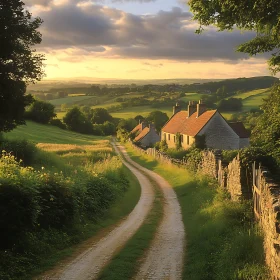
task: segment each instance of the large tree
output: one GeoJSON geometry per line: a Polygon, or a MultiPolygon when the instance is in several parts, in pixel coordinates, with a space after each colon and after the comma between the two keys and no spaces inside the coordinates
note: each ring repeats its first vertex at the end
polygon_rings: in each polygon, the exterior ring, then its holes
{"type": "Polygon", "coordinates": [[[256,37],[250,41],[246,42],[238,47],[238,51],[244,52],[253,55],[260,53],[272,52],[269,62],[270,69],[275,73],[280,71],[280,0],[242,0],[238,1],[234,0],[189,0],[188,2],[194,15],[194,19],[198,20],[200,24],[199,32],[203,31],[203,26],[215,25],[220,31],[227,30],[231,30],[237,27],[238,29],[256,31],[256,37]]]}
{"type": "Polygon", "coordinates": [[[159,133],[161,130],[161,129],[164,125],[169,119],[166,113],[159,111],[153,111],[151,112],[150,112],[146,119],[148,121],[154,123],[156,129],[159,133]]]}
{"type": "Polygon", "coordinates": [[[42,68],[43,58],[42,54],[36,54],[33,47],[41,42],[41,35],[37,30],[43,21],[39,18],[32,18],[32,14],[24,9],[24,3],[19,0],[0,0],[0,131],[10,131],[18,125],[24,123],[23,119],[25,107],[33,102],[31,95],[25,95],[27,84],[40,80],[43,74],[42,68]]]}

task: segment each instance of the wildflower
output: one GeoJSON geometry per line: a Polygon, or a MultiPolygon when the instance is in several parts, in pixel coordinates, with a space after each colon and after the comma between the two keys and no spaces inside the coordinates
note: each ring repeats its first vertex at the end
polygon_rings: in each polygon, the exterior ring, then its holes
{"type": "Polygon", "coordinates": [[[44,170],[46,168],[42,166],[41,169],[44,170]]]}

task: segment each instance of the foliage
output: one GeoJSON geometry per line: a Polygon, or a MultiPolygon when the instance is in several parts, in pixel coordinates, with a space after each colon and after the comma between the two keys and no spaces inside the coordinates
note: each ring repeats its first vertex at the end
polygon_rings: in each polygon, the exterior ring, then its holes
{"type": "Polygon", "coordinates": [[[258,0],[236,2],[235,0],[224,1],[222,0],[213,0],[209,1],[199,0],[189,0],[189,4],[194,15],[194,19],[198,20],[200,25],[199,33],[203,30],[202,26],[215,25],[219,31],[227,30],[231,30],[236,27],[242,30],[252,30],[257,32],[257,36],[250,41],[246,42],[238,47],[238,51],[244,52],[253,55],[270,52],[272,53],[269,63],[271,69],[273,73],[280,71],[280,53],[279,32],[280,18],[278,10],[279,2],[274,0],[268,0],[256,1],[258,0]]]}
{"type": "Polygon", "coordinates": [[[22,160],[23,161],[25,165],[30,165],[33,161],[36,156],[38,151],[34,144],[31,143],[25,140],[8,140],[4,139],[0,144],[0,151],[4,151],[9,154],[15,156],[15,159],[18,161],[22,160]]]}
{"type": "Polygon", "coordinates": [[[45,124],[49,123],[56,115],[54,111],[55,109],[54,105],[51,104],[47,102],[36,100],[35,100],[28,109],[25,115],[27,119],[40,123],[45,124]]]}
{"type": "Polygon", "coordinates": [[[242,109],[243,104],[242,103],[242,99],[240,98],[231,98],[227,99],[224,99],[218,102],[217,109],[221,111],[241,111],[242,109]]]}
{"type": "Polygon", "coordinates": [[[128,132],[132,131],[137,124],[137,121],[136,120],[132,118],[127,118],[129,119],[121,119],[118,124],[117,127],[117,129],[124,129],[128,132]]]}
{"type": "Polygon", "coordinates": [[[168,150],[168,146],[166,140],[162,140],[162,141],[155,143],[155,148],[161,152],[166,152],[168,150]]]}
{"type": "Polygon", "coordinates": [[[202,157],[201,150],[197,148],[191,147],[191,148],[187,150],[187,153],[184,159],[186,162],[186,166],[188,170],[192,172],[196,172],[198,170],[202,160],[202,157]]]}
{"type": "Polygon", "coordinates": [[[280,154],[280,143],[279,141],[280,135],[280,85],[279,84],[273,87],[271,92],[267,99],[266,99],[261,107],[263,113],[257,118],[255,126],[252,132],[252,138],[253,144],[257,146],[261,146],[266,152],[274,157],[278,162],[280,164],[279,158],[280,154]]]}
{"type": "Polygon", "coordinates": [[[78,107],[74,107],[68,111],[63,119],[63,121],[66,125],[69,130],[81,133],[91,134],[93,130],[92,124],[88,121],[84,114],[82,113],[78,107]]]}
{"type": "Polygon", "coordinates": [[[175,146],[176,144],[176,149],[179,150],[182,148],[182,137],[180,133],[178,133],[180,132],[176,133],[176,139],[175,146]]]}
{"type": "Polygon", "coordinates": [[[138,122],[142,122],[146,119],[141,115],[138,115],[133,118],[138,122]]]}
{"type": "Polygon", "coordinates": [[[0,131],[9,131],[13,129],[18,125],[24,123],[24,108],[31,103],[33,99],[30,95],[25,95],[27,82],[34,82],[41,79],[43,74],[42,67],[43,56],[34,52],[33,45],[41,43],[41,35],[37,30],[43,21],[39,18],[32,18],[31,14],[25,9],[23,1],[14,0],[9,1],[1,1],[0,6],[0,43],[1,41],[0,55],[0,131]]]}
{"type": "Polygon", "coordinates": [[[111,122],[112,122],[113,118],[112,117],[105,108],[95,108],[97,109],[92,109],[90,113],[91,115],[91,122],[95,124],[104,124],[106,121],[111,122]]]}
{"type": "Polygon", "coordinates": [[[147,116],[146,120],[150,122],[154,123],[155,127],[157,131],[161,131],[161,129],[164,125],[169,119],[166,113],[164,113],[160,111],[153,111],[147,116]]]}
{"type": "Polygon", "coordinates": [[[222,157],[223,161],[230,162],[237,156],[239,151],[237,150],[222,150],[222,157]]]}

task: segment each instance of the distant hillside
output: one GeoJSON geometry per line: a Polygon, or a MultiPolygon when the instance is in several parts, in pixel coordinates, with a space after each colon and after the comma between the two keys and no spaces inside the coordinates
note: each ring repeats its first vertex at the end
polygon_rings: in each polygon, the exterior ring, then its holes
{"type": "Polygon", "coordinates": [[[200,84],[193,84],[186,86],[187,93],[188,92],[202,92],[200,93],[207,92],[215,92],[219,89],[223,88],[224,86],[224,90],[229,93],[240,92],[252,91],[252,90],[269,88],[277,82],[279,82],[279,78],[277,78],[269,76],[263,76],[261,77],[244,78],[232,79],[224,80],[216,82],[211,82],[200,84]]]}

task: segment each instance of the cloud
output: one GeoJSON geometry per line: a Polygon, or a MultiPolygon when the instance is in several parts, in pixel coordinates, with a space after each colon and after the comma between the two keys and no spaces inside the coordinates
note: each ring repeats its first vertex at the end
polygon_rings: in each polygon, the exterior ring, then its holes
{"type": "MultiPolygon", "coordinates": [[[[170,11],[161,11],[154,15],[134,15],[120,10],[97,4],[90,2],[68,0],[64,4],[58,5],[51,4],[50,10],[42,10],[40,15],[44,21],[41,30],[43,37],[43,41],[41,48],[46,51],[50,49],[62,49],[76,48],[80,49],[85,53],[93,55],[101,55],[105,57],[145,59],[162,59],[192,61],[230,61],[234,63],[241,59],[247,58],[246,55],[235,52],[235,47],[241,43],[253,38],[255,34],[251,32],[246,32],[242,34],[237,30],[230,32],[217,32],[215,28],[209,28],[208,31],[200,35],[195,34],[196,24],[192,19],[192,14],[184,11],[181,8],[175,7],[170,11]]],[[[69,60],[74,61],[78,59],[69,57],[69,60]]],[[[35,3],[40,2],[39,0],[28,1],[35,3]]],[[[49,3],[52,1],[40,1],[43,3],[49,3]]]]}

